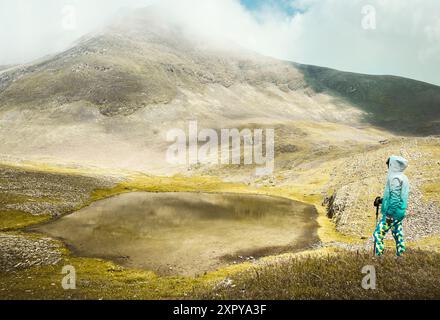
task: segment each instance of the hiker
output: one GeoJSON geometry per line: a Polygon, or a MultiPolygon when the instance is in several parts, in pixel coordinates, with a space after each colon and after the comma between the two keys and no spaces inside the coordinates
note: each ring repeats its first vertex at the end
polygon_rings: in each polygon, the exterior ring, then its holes
{"type": "Polygon", "coordinates": [[[408,161],[402,157],[396,156],[392,156],[387,160],[388,170],[388,174],[383,199],[378,200],[382,205],[382,218],[375,231],[373,236],[376,244],[376,255],[381,256],[384,252],[384,238],[390,229],[396,242],[396,253],[398,257],[401,257],[406,250],[404,241],[403,228],[402,224],[406,214],[407,204],[410,186],[408,179],[403,172],[408,166],[408,161]]]}

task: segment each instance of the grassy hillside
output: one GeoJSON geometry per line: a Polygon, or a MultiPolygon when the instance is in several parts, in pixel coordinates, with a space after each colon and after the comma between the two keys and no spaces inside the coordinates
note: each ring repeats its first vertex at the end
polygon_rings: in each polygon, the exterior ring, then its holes
{"type": "Polygon", "coordinates": [[[397,299],[401,300],[410,299],[438,299],[440,295],[440,270],[437,266],[440,261],[440,254],[415,251],[411,251],[402,261],[389,256],[379,261],[372,259],[371,254],[341,251],[336,254],[313,255],[298,257],[271,265],[260,267],[256,267],[252,270],[235,275],[223,282],[214,286],[208,286],[203,289],[198,288],[194,291],[196,297],[202,299],[215,299],[234,300],[238,299],[261,300],[345,299],[397,299]],[[376,271],[376,290],[365,290],[362,286],[362,280],[365,276],[361,270],[366,266],[374,266],[376,271]]]}
{"type": "Polygon", "coordinates": [[[357,106],[368,113],[365,120],[373,124],[398,133],[427,135],[440,133],[440,87],[426,83],[398,77],[365,75],[340,71],[313,66],[297,65],[303,73],[308,84],[317,92],[329,92],[337,97],[357,106]]]}

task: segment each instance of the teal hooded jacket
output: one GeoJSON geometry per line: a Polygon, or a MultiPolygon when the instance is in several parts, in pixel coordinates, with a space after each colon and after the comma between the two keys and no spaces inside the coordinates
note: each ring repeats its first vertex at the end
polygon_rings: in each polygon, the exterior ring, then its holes
{"type": "Polygon", "coordinates": [[[408,179],[404,173],[405,170],[408,166],[408,161],[402,157],[396,156],[390,157],[389,168],[384,194],[382,205],[382,213],[384,220],[387,217],[391,217],[399,221],[403,220],[405,218],[410,188],[408,179]]]}

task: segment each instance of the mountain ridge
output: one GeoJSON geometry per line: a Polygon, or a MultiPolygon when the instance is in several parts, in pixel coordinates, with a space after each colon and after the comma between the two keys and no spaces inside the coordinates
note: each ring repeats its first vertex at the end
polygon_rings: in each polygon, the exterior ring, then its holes
{"type": "Polygon", "coordinates": [[[204,43],[207,38],[199,38],[167,24],[147,10],[141,10],[118,19],[103,31],[85,36],[69,49],[44,60],[28,65],[15,67],[0,74],[0,106],[17,105],[57,105],[81,101],[95,104],[105,116],[128,115],[141,108],[156,104],[169,103],[177,97],[179,88],[200,92],[205,85],[216,84],[228,88],[235,84],[247,84],[264,91],[268,85],[274,85],[284,92],[303,90],[306,95],[326,94],[365,113],[364,120],[385,129],[404,134],[439,134],[440,130],[435,120],[440,119],[440,87],[434,85],[400,77],[368,75],[297,63],[263,56],[229,44],[227,48],[204,43]]]}
{"type": "Polygon", "coordinates": [[[122,18],[106,29],[84,37],[70,48],[49,58],[0,73],[0,154],[26,159],[48,159],[114,167],[172,172],[163,159],[167,146],[166,135],[168,130],[176,128],[185,129],[189,120],[198,120],[200,127],[219,129],[224,128],[267,127],[278,128],[279,150],[300,150],[296,156],[318,153],[347,152],[349,148],[370,147],[394,135],[427,135],[439,133],[440,105],[440,87],[402,78],[363,75],[283,61],[253,53],[237,46],[205,42],[205,37],[198,38],[192,33],[167,25],[161,20],[154,22],[140,10],[138,20],[122,18]]]}

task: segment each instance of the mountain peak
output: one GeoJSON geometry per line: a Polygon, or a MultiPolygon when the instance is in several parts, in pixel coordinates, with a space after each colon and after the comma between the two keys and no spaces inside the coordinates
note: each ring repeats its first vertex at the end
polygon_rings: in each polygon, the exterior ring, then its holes
{"type": "Polygon", "coordinates": [[[254,53],[224,39],[213,39],[187,26],[181,22],[169,19],[154,5],[148,8],[131,11],[119,16],[113,23],[98,32],[84,37],[68,50],[40,62],[0,73],[0,104],[3,108],[36,109],[48,109],[78,102],[87,102],[99,110],[101,114],[109,117],[130,115],[144,108],[170,104],[174,101],[185,101],[196,109],[210,101],[223,113],[232,108],[235,114],[252,116],[251,110],[265,117],[319,120],[354,123],[368,122],[392,130],[398,129],[408,132],[434,132],[438,126],[434,120],[440,118],[440,88],[435,86],[407,79],[363,75],[282,61],[254,53]],[[239,99],[224,98],[235,94],[239,99]]]}

